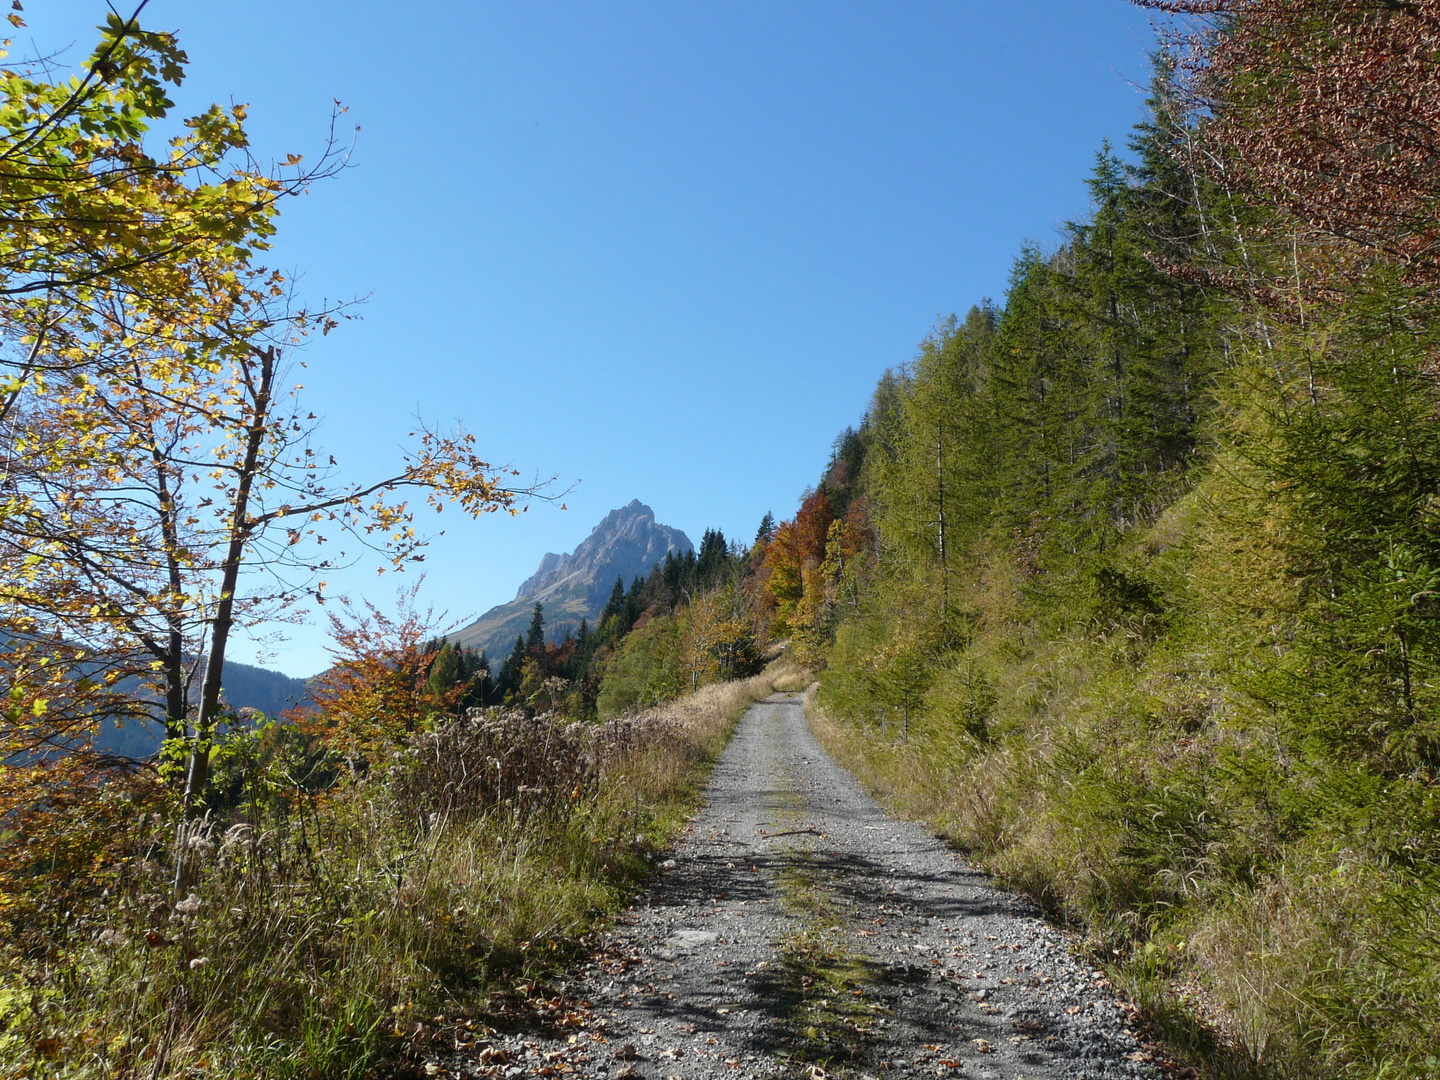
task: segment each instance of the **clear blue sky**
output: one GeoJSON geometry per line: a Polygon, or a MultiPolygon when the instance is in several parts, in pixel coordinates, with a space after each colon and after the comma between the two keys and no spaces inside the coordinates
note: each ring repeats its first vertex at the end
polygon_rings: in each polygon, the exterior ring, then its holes
{"type": "MultiPolygon", "coordinates": [[[[177,32],[192,64],[176,104],[189,113],[214,100],[249,102],[253,147],[267,159],[319,150],[333,98],[361,128],[351,169],[286,208],[274,261],[301,274],[307,297],[369,296],[362,318],[307,349],[306,402],[325,418],[319,442],[358,480],[391,468],[412,417],[467,421],[492,459],[576,485],[565,511],[541,503],[520,518],[422,519],[447,530],[430,547],[423,597],[458,622],[510,598],[546,551],[569,551],[607,511],[638,497],[696,541],[707,526],[749,541],[766,509],[786,518],[825,465],[835,434],[858,420],[881,371],[910,359],[937,317],[1003,294],[1012,261],[1026,239],[1053,246],[1061,223],[1087,214],[1084,181],[1103,138],[1122,144],[1141,114],[1151,32],[1146,13],[1120,0],[1028,0],[1024,3],[932,2],[444,2],[151,0],[144,22],[177,32]]],[[[88,55],[104,10],[96,0],[30,0],[19,45],[88,55]]],[[[263,662],[293,675],[310,675],[327,663],[319,624],[297,627],[263,662]]],[[[389,604],[397,582],[370,563],[329,583],[389,604]]],[[[235,659],[257,659],[243,642],[235,659]]]]}

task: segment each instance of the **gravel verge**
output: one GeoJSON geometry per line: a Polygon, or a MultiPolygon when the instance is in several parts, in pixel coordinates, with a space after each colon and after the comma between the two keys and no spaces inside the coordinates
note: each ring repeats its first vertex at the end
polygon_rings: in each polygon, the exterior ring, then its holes
{"type": "Polygon", "coordinates": [[[1074,956],[1065,937],[1022,898],[1003,891],[922,828],[892,818],[825,754],[811,735],[798,697],[776,695],[750,709],[711,775],[706,802],[645,896],[610,929],[599,952],[537,1013],[553,1020],[527,1030],[490,1034],[430,1071],[487,1077],[584,1076],[620,1080],[706,1080],[723,1077],[964,1077],[982,1080],[1151,1080],[1160,1074],[1129,1027],[1135,1011],[1112,998],[1107,980],[1074,956]]]}

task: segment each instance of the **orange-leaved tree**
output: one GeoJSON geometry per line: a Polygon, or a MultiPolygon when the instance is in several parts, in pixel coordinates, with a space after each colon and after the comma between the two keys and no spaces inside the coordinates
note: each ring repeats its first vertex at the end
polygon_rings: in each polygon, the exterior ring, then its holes
{"type": "Polygon", "coordinates": [[[764,586],[774,602],[774,625],[777,632],[803,632],[812,628],[818,615],[817,570],[825,556],[827,535],[834,515],[829,501],[822,489],[807,493],[794,519],[779,524],[765,549],[764,565],[768,573],[764,586]]]}
{"type": "Polygon", "coordinates": [[[310,682],[310,704],[289,711],[285,717],[346,762],[352,776],[369,768],[380,757],[402,743],[405,737],[441,716],[453,713],[467,688],[463,683],[441,688],[429,676],[438,651],[433,612],[419,610],[415,600],[421,581],[400,592],[396,613],[390,616],[373,603],[342,600],[343,614],[330,613],[333,665],[310,682]]]}

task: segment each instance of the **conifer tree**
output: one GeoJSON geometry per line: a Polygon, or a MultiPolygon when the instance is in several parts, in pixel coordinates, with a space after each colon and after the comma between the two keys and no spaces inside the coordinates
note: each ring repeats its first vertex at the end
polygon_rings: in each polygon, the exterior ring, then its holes
{"type": "Polygon", "coordinates": [[[526,657],[525,637],[517,636],[514,648],[502,665],[496,684],[496,694],[502,698],[508,698],[519,690],[522,680],[526,657]]]}
{"type": "Polygon", "coordinates": [[[646,606],[643,598],[646,582],[638,575],[632,579],[631,587],[626,594],[622,614],[621,624],[627,632],[635,623],[646,606]]]}
{"type": "Polygon", "coordinates": [[[722,531],[717,529],[706,529],[703,535],[699,553],[695,566],[695,579],[701,589],[711,588],[717,583],[728,558],[728,547],[722,531]]]}
{"type": "Polygon", "coordinates": [[[447,641],[434,653],[426,683],[426,692],[434,699],[438,700],[446,698],[458,687],[463,687],[465,681],[462,652],[447,641]]]}
{"type": "Polygon", "coordinates": [[[622,615],[625,609],[626,591],[622,575],[617,575],[616,581],[609,598],[600,615],[599,623],[601,627],[605,626],[611,619],[622,615]]]}

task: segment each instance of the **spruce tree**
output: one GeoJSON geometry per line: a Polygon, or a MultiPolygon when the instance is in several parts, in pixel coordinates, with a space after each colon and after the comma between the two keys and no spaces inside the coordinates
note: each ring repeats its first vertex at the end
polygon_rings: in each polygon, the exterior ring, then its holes
{"type": "Polygon", "coordinates": [[[513,693],[519,689],[523,675],[523,670],[526,658],[525,638],[517,635],[515,645],[510,654],[502,665],[496,684],[497,696],[503,697],[513,693]]]}
{"type": "Polygon", "coordinates": [[[445,642],[436,654],[431,664],[426,683],[426,692],[434,698],[441,698],[462,684],[464,678],[459,653],[449,642],[445,642]]]}
{"type": "Polygon", "coordinates": [[[728,558],[728,547],[722,531],[718,529],[705,529],[695,568],[695,580],[700,589],[712,588],[718,581],[728,558]]]}
{"type": "Polygon", "coordinates": [[[625,597],[621,623],[624,631],[628,632],[637,620],[646,606],[643,600],[646,582],[637,575],[632,581],[631,586],[625,597]]]}
{"type": "Polygon", "coordinates": [[[496,688],[488,656],[483,649],[476,658],[474,652],[468,653],[472,660],[468,666],[467,679],[469,686],[464,703],[466,707],[486,707],[494,703],[496,696],[496,688]]]}
{"type": "Polygon", "coordinates": [[[616,581],[609,598],[600,615],[599,624],[602,628],[611,618],[624,614],[626,593],[622,574],[617,576],[616,581]]]}

